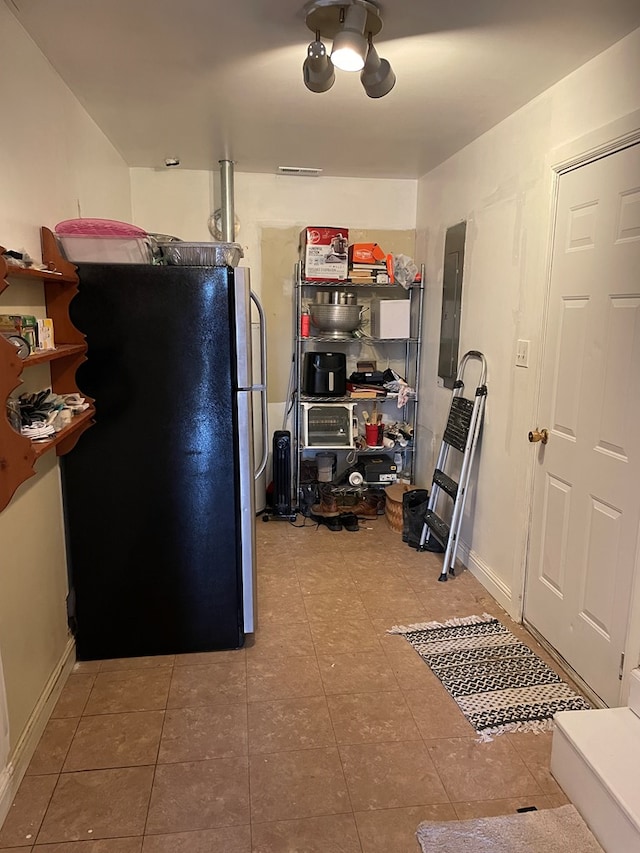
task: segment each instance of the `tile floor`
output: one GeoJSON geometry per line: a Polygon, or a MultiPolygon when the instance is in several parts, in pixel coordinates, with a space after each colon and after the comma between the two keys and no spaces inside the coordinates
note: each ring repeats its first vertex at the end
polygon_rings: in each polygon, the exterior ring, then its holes
{"type": "Polygon", "coordinates": [[[414,831],[421,819],[451,820],[513,812],[519,806],[554,807],[568,802],[549,772],[551,735],[510,734],[482,744],[437,679],[402,637],[385,633],[392,625],[492,612],[543,656],[547,657],[522,627],[513,624],[468,571],[446,584],[437,583],[441,557],[412,551],[380,516],[356,532],[294,527],[283,521],[257,522],[259,626],[254,643],[239,651],[82,663],[70,675],[0,834],[0,850],[27,853],[417,853],[414,831]]]}

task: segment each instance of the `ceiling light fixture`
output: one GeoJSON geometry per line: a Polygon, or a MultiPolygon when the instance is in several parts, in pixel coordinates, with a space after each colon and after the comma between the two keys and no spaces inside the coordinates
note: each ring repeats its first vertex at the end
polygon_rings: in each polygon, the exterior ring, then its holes
{"type": "Polygon", "coordinates": [[[331,61],[334,66],[345,71],[360,71],[364,67],[368,44],[364,31],[367,21],[367,12],[365,8],[356,4],[348,6],[344,15],[344,19],[341,27],[334,37],[331,55],[331,61]]]}
{"type": "Polygon", "coordinates": [[[314,32],[315,39],[308,46],[306,59],[303,66],[303,79],[307,88],[314,92],[327,92],[335,81],[334,67],[347,71],[361,71],[361,81],[367,95],[373,98],[383,97],[393,88],[396,79],[388,61],[379,57],[373,45],[373,38],[382,28],[382,19],[378,7],[369,0],[311,0],[304,8],[308,28],[314,32]],[[329,57],[323,39],[333,39],[332,51],[329,57]]]}
{"type": "Polygon", "coordinates": [[[307,58],[303,65],[303,75],[305,84],[307,88],[314,92],[321,93],[327,91],[331,88],[335,80],[335,74],[334,67],[327,54],[325,46],[320,39],[320,33],[316,32],[315,40],[309,44],[307,51],[307,58]]]}
{"type": "Polygon", "coordinates": [[[385,96],[394,87],[396,80],[395,74],[388,61],[379,57],[375,48],[370,41],[365,64],[360,76],[361,81],[367,95],[372,98],[379,98],[385,96]]]}

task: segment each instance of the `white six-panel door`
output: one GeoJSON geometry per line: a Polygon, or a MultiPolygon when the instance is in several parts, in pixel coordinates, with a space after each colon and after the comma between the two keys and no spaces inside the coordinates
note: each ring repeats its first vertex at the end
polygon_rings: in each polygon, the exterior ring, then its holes
{"type": "Polygon", "coordinates": [[[524,609],[525,619],[549,641],[607,705],[617,705],[620,697],[619,668],[627,634],[631,592],[640,532],[640,144],[635,145],[560,175],[547,330],[543,364],[539,428],[549,428],[549,443],[530,446],[536,457],[532,521],[524,609]]]}

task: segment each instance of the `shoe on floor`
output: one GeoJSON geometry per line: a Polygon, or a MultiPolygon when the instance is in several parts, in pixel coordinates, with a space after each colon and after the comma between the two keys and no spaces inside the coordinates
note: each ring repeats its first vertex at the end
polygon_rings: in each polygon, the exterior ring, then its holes
{"type": "Polygon", "coordinates": [[[335,518],[339,516],[339,512],[336,498],[332,491],[330,486],[323,486],[320,490],[320,504],[314,504],[311,508],[311,513],[315,516],[319,516],[325,518],[335,518]]]}
{"type": "Polygon", "coordinates": [[[318,526],[325,525],[329,530],[337,532],[342,530],[343,526],[338,513],[337,512],[335,517],[312,514],[311,518],[318,526]]]}
{"type": "Polygon", "coordinates": [[[359,517],[372,518],[376,517],[379,513],[379,500],[377,496],[364,493],[362,496],[360,501],[354,506],[350,508],[351,513],[359,517]]]}
{"type": "Polygon", "coordinates": [[[342,513],[339,518],[340,521],[345,530],[354,532],[359,530],[359,526],[357,516],[353,513],[342,513]]]}

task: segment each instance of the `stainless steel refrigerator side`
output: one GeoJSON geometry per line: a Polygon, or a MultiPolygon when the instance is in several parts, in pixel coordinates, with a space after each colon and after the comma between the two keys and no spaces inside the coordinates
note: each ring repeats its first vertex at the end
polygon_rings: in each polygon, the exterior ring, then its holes
{"type": "Polygon", "coordinates": [[[255,554],[255,475],[252,396],[253,374],[251,343],[251,296],[249,270],[245,268],[235,268],[233,272],[234,285],[235,329],[237,360],[237,388],[236,392],[239,450],[240,520],[241,542],[241,572],[243,592],[243,621],[245,634],[255,631],[255,597],[256,577],[255,554]]]}
{"type": "Polygon", "coordinates": [[[254,483],[254,459],[252,429],[253,422],[252,399],[252,392],[240,390],[236,393],[237,407],[238,431],[240,444],[239,451],[240,522],[241,538],[241,570],[243,594],[243,618],[245,634],[255,631],[256,614],[255,603],[255,506],[254,483]]]}

